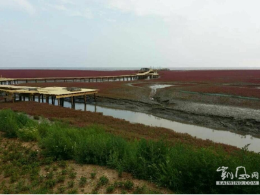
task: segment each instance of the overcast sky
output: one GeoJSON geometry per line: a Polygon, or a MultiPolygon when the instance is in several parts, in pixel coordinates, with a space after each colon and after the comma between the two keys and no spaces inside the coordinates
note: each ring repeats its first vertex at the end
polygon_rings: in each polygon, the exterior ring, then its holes
{"type": "Polygon", "coordinates": [[[0,0],[0,67],[64,67],[68,68],[81,67],[170,67],[193,68],[197,67],[228,68],[260,68],[260,0],[254,0],[0,0]]]}

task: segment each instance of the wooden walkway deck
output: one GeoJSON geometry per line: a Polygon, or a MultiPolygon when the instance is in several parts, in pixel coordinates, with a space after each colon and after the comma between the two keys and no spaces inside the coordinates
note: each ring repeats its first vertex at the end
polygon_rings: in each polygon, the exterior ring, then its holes
{"type": "Polygon", "coordinates": [[[35,101],[36,96],[39,102],[44,102],[44,98],[48,104],[50,99],[52,100],[52,104],[55,104],[55,99],[57,99],[59,107],[60,106],[64,106],[64,98],[71,98],[72,107],[75,106],[75,97],[78,96],[83,96],[84,98],[84,102],[86,105],[86,96],[89,95],[93,95],[95,100],[96,98],[96,94],[98,93],[98,89],[75,88],[53,87],[46,87],[44,88],[38,87],[22,86],[4,85],[0,85],[0,93],[2,93],[5,100],[10,99],[14,102],[17,101],[17,97],[19,98],[18,101],[25,101],[25,98],[28,98],[28,101],[35,101]]]}
{"type": "Polygon", "coordinates": [[[129,75],[111,76],[107,76],[87,77],[55,77],[35,78],[13,78],[15,79],[7,78],[0,78],[0,85],[10,85],[26,83],[38,83],[56,82],[103,82],[122,81],[131,81],[140,79],[151,78],[157,78],[160,76],[156,73],[152,74],[148,72],[147,73],[143,73],[134,75],[129,75]]]}

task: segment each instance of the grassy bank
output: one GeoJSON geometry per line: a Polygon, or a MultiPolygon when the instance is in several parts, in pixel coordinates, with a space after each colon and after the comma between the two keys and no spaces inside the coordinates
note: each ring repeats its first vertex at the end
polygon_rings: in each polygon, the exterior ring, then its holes
{"type": "Polygon", "coordinates": [[[18,102],[14,103],[0,103],[0,109],[10,109],[18,112],[22,112],[32,116],[41,116],[50,120],[61,120],[69,123],[74,126],[83,127],[97,124],[103,126],[105,131],[119,136],[130,140],[139,139],[144,139],[158,141],[163,138],[168,139],[166,140],[174,145],[179,142],[191,145],[194,147],[205,147],[203,148],[212,147],[217,148],[221,147],[228,152],[232,152],[239,149],[236,147],[219,143],[215,143],[209,140],[204,140],[196,138],[188,134],[184,133],[179,133],[166,128],[158,127],[153,127],[141,124],[135,123],[131,123],[128,121],[121,119],[115,118],[111,116],[106,116],[101,113],[97,113],[93,112],[76,110],[57,106],[50,105],[45,103],[31,102],[18,102]]]}
{"type": "Polygon", "coordinates": [[[224,166],[229,167],[228,171],[235,172],[237,166],[242,166],[246,167],[247,173],[260,172],[260,155],[242,150],[236,151],[230,154],[219,148],[195,148],[185,144],[178,143],[173,146],[168,144],[163,140],[159,141],[139,140],[130,141],[118,136],[107,133],[100,126],[77,127],[69,126],[68,124],[53,122],[54,123],[44,122],[39,123],[22,114],[16,113],[10,110],[2,110],[0,113],[0,130],[4,132],[6,137],[12,138],[17,137],[25,141],[37,141],[42,151],[42,155],[46,158],[52,158],[56,160],[75,160],[79,163],[84,164],[95,164],[109,167],[117,170],[119,175],[125,172],[131,173],[134,177],[150,181],[179,193],[259,193],[259,186],[216,186],[216,181],[221,181],[221,172],[217,172],[218,167],[224,166]]]}
{"type": "Polygon", "coordinates": [[[40,151],[35,142],[25,142],[18,139],[8,139],[3,137],[3,133],[0,132],[0,194],[42,194],[46,193],[51,194],[56,193],[60,194],[83,193],[122,193],[172,193],[169,190],[160,188],[149,182],[142,180],[135,179],[129,174],[123,173],[123,175],[119,177],[117,171],[105,167],[94,165],[83,165],[77,164],[73,161],[61,161],[53,160],[53,158],[43,156],[40,151]]]}

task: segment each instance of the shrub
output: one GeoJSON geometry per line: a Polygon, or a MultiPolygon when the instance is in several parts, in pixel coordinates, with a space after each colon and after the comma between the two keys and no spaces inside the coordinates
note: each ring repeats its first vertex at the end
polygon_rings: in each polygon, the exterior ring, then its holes
{"type": "Polygon", "coordinates": [[[35,116],[33,117],[35,120],[39,120],[41,118],[39,116],[35,116]]]}
{"type": "Polygon", "coordinates": [[[74,181],[68,181],[68,188],[73,188],[74,186],[74,181]]]}
{"type": "Polygon", "coordinates": [[[114,191],[115,187],[114,185],[111,185],[107,187],[106,192],[108,193],[112,193],[114,191]]]}
{"type": "Polygon", "coordinates": [[[64,126],[59,123],[55,123],[54,125],[49,126],[45,136],[40,140],[40,145],[45,149],[43,153],[47,156],[52,156],[56,159],[63,159],[67,160],[68,159],[72,159],[74,153],[74,149],[76,144],[75,139],[75,131],[77,131],[78,130],[72,128],[68,128],[64,126]]]}
{"type": "Polygon", "coordinates": [[[86,184],[87,180],[87,178],[82,176],[81,177],[79,182],[79,186],[82,187],[86,184]]]}
{"type": "Polygon", "coordinates": [[[63,175],[58,175],[56,181],[57,179],[57,183],[63,183],[65,180],[65,176],[63,175]]]}
{"type": "Polygon", "coordinates": [[[96,175],[96,173],[94,172],[91,173],[91,178],[94,179],[96,175]]]}
{"type": "MultiPolygon", "coordinates": [[[[30,119],[24,114],[22,114],[16,113],[8,109],[9,110],[1,110],[0,113],[0,131],[6,132],[5,133],[6,137],[12,138],[17,137],[17,133],[19,129],[21,129],[25,127],[36,127],[37,125],[34,121],[30,119]]],[[[21,136],[21,133],[20,134],[21,136]]]]}
{"type": "Polygon", "coordinates": [[[77,173],[72,171],[69,173],[69,178],[73,179],[76,178],[77,173]]]}
{"type": "Polygon", "coordinates": [[[18,129],[18,131],[16,133],[18,137],[19,138],[24,141],[36,141],[38,138],[38,131],[36,127],[30,126],[29,127],[25,127],[18,129]]]}
{"type": "Polygon", "coordinates": [[[145,194],[146,189],[145,186],[140,187],[138,186],[137,186],[133,193],[134,194],[145,194]]]}
{"type": "Polygon", "coordinates": [[[132,181],[127,180],[124,184],[124,188],[127,190],[131,190],[132,189],[134,185],[132,181]]]}
{"type": "Polygon", "coordinates": [[[72,190],[68,190],[68,194],[78,194],[78,190],[76,189],[70,189],[72,190]]]}
{"type": "MultiPolygon", "coordinates": [[[[108,166],[117,170],[122,173],[123,171],[131,173],[137,178],[151,181],[168,188],[178,193],[257,193],[260,189],[255,186],[216,186],[216,181],[221,180],[221,173],[216,171],[220,166],[228,166],[230,171],[235,172],[237,166],[245,166],[248,173],[259,172],[260,156],[245,149],[230,153],[225,152],[222,148],[193,148],[189,145],[177,143],[173,146],[169,146],[165,141],[152,141],[142,140],[128,141],[120,137],[104,132],[104,130],[98,126],[92,126],[84,128],[77,128],[55,122],[54,124],[39,124],[36,132],[38,131],[40,145],[46,158],[43,159],[43,164],[50,164],[55,159],[73,159],[78,162],[108,166]]],[[[6,133],[7,137],[16,137],[19,133],[19,129],[37,127],[26,115],[15,113],[9,110],[4,110],[0,112],[0,130],[6,133]]],[[[21,158],[19,164],[26,165],[34,162],[38,154],[33,154],[26,158],[21,158]]],[[[3,163],[14,159],[20,158],[23,154],[11,152],[2,159],[3,163]]],[[[99,179],[98,185],[106,185],[109,179],[104,176],[99,179]]],[[[5,166],[4,176],[11,176],[12,174],[10,167],[5,166]]],[[[129,181],[125,188],[130,189],[132,185],[129,181]]],[[[137,188],[136,192],[143,192],[142,188],[137,188]]],[[[94,178],[96,174],[91,172],[91,177],[94,178]]],[[[24,132],[21,136],[29,137],[24,132]]]]}
{"type": "Polygon", "coordinates": [[[64,193],[66,189],[65,186],[61,186],[59,187],[58,188],[58,193],[60,194],[64,193]]]}
{"type": "Polygon", "coordinates": [[[17,114],[13,112],[10,110],[2,110],[0,113],[0,130],[4,132],[5,132],[6,137],[13,138],[13,137],[17,137],[16,133],[19,128],[17,117],[17,114]]]}
{"type": "Polygon", "coordinates": [[[99,186],[103,186],[107,184],[109,180],[106,176],[101,176],[103,177],[100,177],[98,184],[99,186]]]}

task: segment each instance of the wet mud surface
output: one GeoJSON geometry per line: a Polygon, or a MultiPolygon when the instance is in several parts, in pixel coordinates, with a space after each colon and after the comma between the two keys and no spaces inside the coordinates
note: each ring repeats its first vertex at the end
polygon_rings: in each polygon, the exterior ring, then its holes
{"type": "MultiPolygon", "coordinates": [[[[156,95],[154,98],[154,101],[150,100],[142,101],[137,101],[125,99],[121,99],[102,97],[97,97],[97,105],[102,106],[139,112],[150,114],[158,117],[179,122],[196,125],[202,126],[210,128],[222,130],[226,130],[242,134],[248,134],[259,137],[260,135],[260,110],[248,108],[244,108],[232,106],[220,105],[209,104],[194,102],[170,99],[160,97],[160,95],[156,95]]],[[[77,102],[82,102],[82,100],[78,98],[77,102]]]]}

